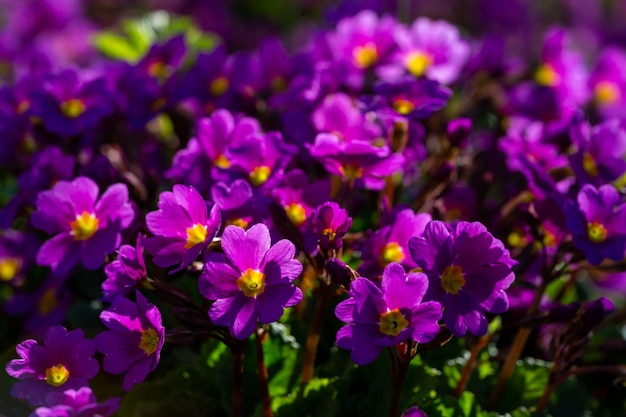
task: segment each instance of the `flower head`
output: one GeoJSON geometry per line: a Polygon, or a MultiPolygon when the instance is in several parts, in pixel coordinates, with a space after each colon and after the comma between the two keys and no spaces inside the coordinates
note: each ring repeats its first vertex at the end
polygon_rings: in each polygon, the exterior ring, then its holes
{"type": "Polygon", "coordinates": [[[426,227],[422,237],[414,237],[409,240],[409,248],[412,258],[428,277],[429,285],[426,299],[439,301],[444,308],[443,317],[445,324],[456,337],[463,337],[468,330],[474,335],[484,335],[487,330],[487,320],[484,312],[502,313],[508,309],[508,299],[505,291],[511,284],[515,278],[511,268],[516,262],[511,259],[509,253],[501,242],[493,237],[481,223],[459,222],[453,231],[440,221],[432,221],[426,227]]]}
{"type": "Polygon", "coordinates": [[[217,326],[227,326],[236,338],[244,339],[251,335],[259,321],[264,324],[275,322],[282,316],[284,308],[297,304],[302,298],[302,291],[292,283],[302,271],[302,264],[294,258],[296,248],[289,240],[281,240],[272,246],[269,229],[260,222],[247,230],[231,225],[225,228],[222,238],[223,254],[212,252],[207,255],[205,265],[199,280],[200,293],[209,300],[215,300],[209,311],[209,317],[217,326]]]}
{"type": "Polygon", "coordinates": [[[335,202],[327,202],[317,207],[311,218],[311,229],[313,233],[317,235],[320,247],[327,249],[339,249],[343,244],[342,238],[349,230],[352,224],[352,219],[348,214],[347,210],[343,209],[335,202]]]}
{"type": "Polygon", "coordinates": [[[84,338],[83,330],[77,329],[69,332],[62,326],[49,327],[45,334],[43,347],[34,340],[30,339],[19,344],[15,349],[21,358],[12,360],[6,365],[7,374],[20,380],[11,389],[11,395],[17,398],[27,399],[30,405],[35,406],[43,404],[45,396],[52,391],[62,392],[68,389],[76,389],[87,385],[89,379],[93,378],[98,372],[99,366],[97,360],[93,358],[95,351],[95,342],[84,338]]]}
{"type": "Polygon", "coordinates": [[[421,272],[411,272],[406,274],[404,269],[399,263],[391,263],[384,269],[381,289],[368,279],[359,277],[353,281],[348,292],[350,298],[337,305],[335,312],[337,318],[349,324],[339,330],[337,334],[337,345],[342,348],[351,350],[351,357],[356,364],[363,365],[373,361],[385,347],[394,346],[409,339],[422,343],[430,342],[439,332],[438,322],[441,318],[441,305],[434,301],[422,302],[428,286],[428,278],[421,272]]]}
{"type": "Polygon", "coordinates": [[[144,236],[140,234],[137,237],[136,246],[126,245],[122,245],[118,251],[118,256],[116,260],[110,263],[105,266],[105,273],[107,278],[102,284],[102,288],[104,293],[103,300],[110,302],[114,300],[117,296],[124,296],[135,289],[147,280],[147,275],[145,263],[143,257],[143,242],[144,236]]]}
{"type": "Polygon", "coordinates": [[[80,262],[88,269],[99,269],[104,263],[106,255],[112,253],[121,243],[121,231],[130,225],[134,217],[134,211],[128,197],[128,190],[126,185],[120,183],[110,186],[98,199],[99,189],[94,181],[86,177],[78,177],[71,182],[60,181],[50,190],[42,192],[37,197],[37,210],[31,215],[31,222],[35,227],[55,236],[44,243],[37,254],[37,264],[45,266],[50,266],[56,274],[63,274],[80,262]]]}
{"type": "Polygon", "coordinates": [[[98,403],[95,396],[90,388],[83,387],[77,390],[71,389],[61,392],[54,392],[50,393],[46,396],[44,406],[37,408],[29,417],[109,417],[120,408],[120,397],[112,398],[101,403],[98,403]]]}
{"type": "Polygon", "coordinates": [[[155,264],[161,267],[167,267],[181,263],[173,272],[179,271],[192,263],[211,242],[220,228],[221,218],[219,208],[215,204],[207,214],[207,206],[201,195],[191,186],[174,185],[172,192],[162,192],[159,198],[159,210],[151,212],[146,215],[146,223],[148,228],[155,236],[147,239],[145,243],[146,250],[154,256],[153,260],[155,264]]]}
{"type": "Polygon", "coordinates": [[[604,185],[596,189],[593,185],[585,184],[577,195],[577,205],[571,203],[566,205],[564,211],[567,219],[566,226],[572,233],[572,240],[575,247],[582,250],[590,263],[596,265],[600,264],[605,258],[618,261],[624,258],[626,247],[626,204],[620,204],[620,197],[618,191],[611,185],[604,185]]]}
{"type": "Polygon", "coordinates": [[[160,358],[160,353],[164,343],[165,333],[160,313],[156,306],[148,302],[142,294],[136,291],[136,303],[122,297],[116,298],[110,308],[102,312],[100,316],[102,321],[110,330],[98,334],[95,339],[97,350],[104,354],[103,370],[112,374],[120,374],[126,372],[123,384],[123,388],[128,392],[134,384],[144,381],[148,373],[156,369],[160,358]]]}

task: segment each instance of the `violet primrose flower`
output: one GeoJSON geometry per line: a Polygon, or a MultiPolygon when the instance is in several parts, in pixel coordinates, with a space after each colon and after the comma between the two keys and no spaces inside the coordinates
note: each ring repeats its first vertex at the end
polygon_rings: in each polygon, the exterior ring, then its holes
{"type": "Polygon", "coordinates": [[[143,257],[143,243],[144,237],[142,234],[138,234],[135,247],[128,245],[122,245],[118,251],[118,258],[105,266],[105,273],[107,278],[102,284],[102,289],[104,294],[103,301],[112,302],[117,296],[124,296],[141,286],[147,279],[147,273],[145,263],[143,257]]]}
{"type": "Polygon", "coordinates": [[[39,345],[35,340],[29,339],[17,345],[16,350],[21,359],[10,360],[5,369],[9,375],[20,380],[11,387],[11,395],[17,398],[28,400],[31,406],[42,405],[47,394],[53,391],[62,392],[68,389],[76,389],[87,385],[88,381],[98,373],[99,367],[97,360],[93,358],[95,351],[95,345],[93,341],[84,338],[83,330],[78,329],[68,332],[63,326],[54,326],[47,330],[44,337],[44,345],[39,345]]]}
{"type": "Polygon", "coordinates": [[[45,399],[45,406],[37,408],[29,417],[109,417],[120,408],[120,397],[111,398],[101,403],[98,403],[94,394],[90,388],[84,387],[77,390],[71,389],[61,392],[52,392],[47,395],[45,399]]]}
{"type": "Polygon", "coordinates": [[[142,382],[150,371],[154,371],[159,363],[160,353],[164,343],[165,333],[160,313],[157,307],[147,301],[141,293],[136,291],[136,303],[122,297],[116,298],[111,307],[101,313],[100,317],[104,325],[111,329],[98,334],[94,339],[97,349],[105,355],[103,366],[104,371],[113,374],[120,374],[126,372],[123,383],[124,390],[129,391],[134,384],[142,382]]]}
{"type": "Polygon", "coordinates": [[[67,272],[80,261],[86,269],[96,270],[104,264],[106,255],[112,253],[121,243],[121,231],[129,226],[134,218],[134,212],[128,196],[128,190],[125,184],[113,184],[98,198],[99,188],[94,181],[86,177],[78,177],[71,182],[61,180],[50,190],[41,192],[37,198],[37,209],[31,216],[31,222],[35,227],[55,236],[44,243],[37,254],[37,264],[45,266],[50,266],[55,273],[61,275],[67,272]]]}
{"type": "Polygon", "coordinates": [[[224,254],[212,252],[206,256],[204,268],[199,278],[199,289],[202,296],[210,300],[216,300],[209,310],[209,317],[217,326],[227,326],[237,339],[245,339],[253,333],[259,321],[264,324],[275,322],[282,316],[284,308],[294,306],[302,300],[302,291],[292,283],[302,271],[302,264],[294,258],[295,246],[289,240],[281,240],[272,246],[269,229],[263,223],[253,225],[248,231],[234,225],[226,226],[221,241],[224,254]]]}
{"type": "Polygon", "coordinates": [[[146,250],[154,256],[153,260],[156,265],[164,268],[181,263],[172,273],[179,271],[191,264],[211,242],[220,228],[221,222],[221,215],[218,207],[214,204],[207,216],[207,206],[201,195],[192,186],[174,185],[172,192],[167,191],[160,194],[158,205],[159,210],[151,212],[146,215],[146,224],[148,228],[155,236],[147,239],[145,245],[146,250]]]}
{"type": "Polygon", "coordinates": [[[320,248],[329,249],[338,249],[342,247],[343,243],[342,238],[349,230],[352,224],[352,219],[346,210],[341,208],[336,202],[327,202],[317,207],[311,218],[311,231],[318,236],[320,248]]]}
{"type": "Polygon", "coordinates": [[[426,275],[420,272],[405,273],[404,269],[399,263],[391,263],[384,269],[382,281],[382,289],[366,278],[356,278],[352,283],[348,292],[350,298],[338,304],[335,311],[337,318],[349,324],[339,330],[336,337],[337,346],[351,350],[351,358],[357,364],[364,365],[374,360],[385,347],[394,346],[410,338],[419,343],[430,342],[439,332],[439,321],[442,315],[441,306],[437,301],[422,302],[429,284],[426,275]]]}
{"type": "Polygon", "coordinates": [[[565,205],[566,226],[572,233],[572,240],[575,247],[583,251],[588,261],[594,265],[600,264],[605,258],[618,261],[624,258],[626,247],[626,204],[620,204],[620,196],[617,190],[611,185],[604,185],[596,189],[593,185],[585,184],[578,194],[577,199],[578,205],[570,204],[565,205]]]}
{"type": "Polygon", "coordinates": [[[510,258],[509,252],[500,241],[494,238],[483,225],[477,222],[459,222],[453,231],[442,221],[432,221],[426,227],[423,235],[409,239],[409,248],[412,258],[428,277],[430,282],[425,299],[439,301],[444,308],[443,317],[445,324],[456,337],[463,337],[468,330],[475,335],[480,336],[486,333],[488,324],[484,312],[503,313],[508,309],[508,300],[505,290],[511,285],[515,278],[511,268],[517,262],[510,258]]]}

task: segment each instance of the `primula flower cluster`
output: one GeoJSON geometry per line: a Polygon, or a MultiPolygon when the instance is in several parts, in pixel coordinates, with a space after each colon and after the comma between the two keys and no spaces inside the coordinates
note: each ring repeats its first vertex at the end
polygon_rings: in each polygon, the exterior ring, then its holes
{"type": "MultiPolygon", "coordinates": [[[[161,388],[181,376],[188,404],[171,388],[181,413],[215,404],[215,414],[250,415],[261,412],[241,399],[262,399],[263,416],[308,407],[313,415],[328,413],[326,401],[311,401],[310,381],[321,383],[337,415],[369,412],[383,396],[391,398],[389,415],[420,416],[448,412],[480,413],[484,410],[560,414],[560,383],[567,380],[576,392],[589,390],[584,381],[569,378],[577,373],[606,372],[623,377],[610,348],[587,355],[587,346],[622,346],[623,316],[604,321],[613,309],[621,311],[626,290],[626,77],[625,12],[618,1],[590,2],[554,0],[560,22],[524,1],[481,0],[469,8],[461,0],[408,2],[373,0],[289,3],[289,7],[234,7],[231,2],[155,1],[136,8],[119,1],[33,0],[0,3],[0,312],[12,318],[2,329],[2,349],[17,349],[5,370],[15,381],[9,394],[32,407],[32,416],[108,416],[117,412],[146,414],[152,406],[170,410],[167,395],[150,404],[160,389],[132,390],[143,384],[161,388]],[[367,371],[354,366],[371,364],[385,349],[390,353],[391,391],[374,397],[358,379],[367,371]],[[509,379],[529,370],[548,385],[525,396],[511,395],[509,379]],[[100,369],[120,382],[121,399],[102,397],[100,381],[88,386],[100,369]],[[249,350],[256,349],[260,394],[248,395],[249,350]],[[232,393],[215,385],[227,357],[234,360],[232,393]],[[500,375],[479,375],[486,389],[474,392],[476,360],[484,361],[500,375]],[[455,392],[459,405],[442,391],[460,370],[455,392]],[[462,350],[472,352],[461,359],[440,354],[462,350]],[[147,4],[164,9],[137,17],[147,4]],[[422,379],[403,381],[418,368],[422,379]]],[[[595,394],[614,395],[615,385],[601,384],[581,400],[588,415],[609,415],[595,394]]]]}

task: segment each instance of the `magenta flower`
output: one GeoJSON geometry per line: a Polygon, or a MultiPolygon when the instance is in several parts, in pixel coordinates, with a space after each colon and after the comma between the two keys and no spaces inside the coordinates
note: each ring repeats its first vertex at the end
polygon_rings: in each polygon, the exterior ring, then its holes
{"type": "Polygon", "coordinates": [[[395,212],[390,222],[384,225],[374,232],[364,244],[362,251],[362,255],[363,263],[359,266],[358,271],[360,275],[373,279],[380,277],[385,267],[393,262],[399,263],[409,270],[417,266],[410,257],[408,242],[411,237],[418,236],[422,234],[425,228],[426,224],[432,220],[431,214],[425,213],[415,213],[410,209],[406,208],[395,212]]]}
{"type": "Polygon", "coordinates": [[[593,94],[594,100],[601,115],[606,118],[613,117],[620,117],[626,113],[626,52],[619,48],[613,47],[607,47],[602,52],[589,78],[589,87],[593,94]]]}
{"type": "Polygon", "coordinates": [[[626,247],[626,204],[620,204],[620,196],[617,190],[611,185],[604,185],[596,189],[593,185],[585,184],[577,195],[577,206],[573,204],[567,204],[564,209],[567,229],[572,232],[572,241],[575,247],[583,251],[589,262],[594,265],[600,264],[605,258],[617,261],[624,259],[626,247]]]}
{"type": "Polygon", "coordinates": [[[424,17],[415,20],[409,29],[403,26],[397,26],[394,35],[399,50],[394,56],[393,60],[395,64],[380,70],[381,78],[391,81],[399,78],[406,73],[419,77],[424,76],[444,84],[449,84],[456,80],[469,55],[469,44],[461,39],[459,31],[456,27],[444,21],[434,21],[424,17]]]}
{"type": "Polygon", "coordinates": [[[217,326],[227,326],[237,339],[245,339],[253,333],[259,321],[264,324],[275,322],[282,316],[285,307],[291,307],[302,300],[302,291],[292,283],[302,271],[302,264],[294,258],[296,248],[289,240],[281,240],[272,246],[269,229],[260,222],[247,230],[231,225],[225,228],[222,238],[223,254],[212,252],[206,256],[206,262],[199,280],[199,289],[202,296],[210,300],[216,300],[209,310],[209,317],[217,326]]]}
{"type": "Polygon", "coordinates": [[[50,190],[42,192],[37,196],[37,209],[31,216],[31,222],[35,227],[55,236],[44,243],[37,254],[37,264],[45,266],[50,266],[56,274],[61,275],[67,272],[80,261],[86,269],[98,269],[104,264],[106,256],[114,251],[121,243],[121,231],[127,228],[134,219],[134,213],[126,185],[120,183],[111,185],[98,199],[99,188],[94,181],[86,177],[78,177],[71,182],[61,180],[50,190]]]}
{"type": "Polygon", "coordinates": [[[346,210],[341,208],[336,202],[327,202],[317,207],[311,218],[311,230],[317,236],[320,247],[327,249],[338,249],[342,247],[343,243],[342,238],[349,230],[352,224],[352,219],[346,210]]]}
{"type": "Polygon", "coordinates": [[[401,417],[428,417],[426,413],[422,410],[420,410],[417,406],[413,406],[408,409],[403,413],[401,417]]]}
{"type": "Polygon", "coordinates": [[[409,339],[422,343],[430,342],[439,332],[438,321],[442,318],[441,305],[434,301],[422,302],[428,287],[428,279],[422,272],[411,272],[407,274],[401,264],[391,263],[384,269],[382,281],[382,289],[366,278],[358,278],[352,282],[348,293],[350,298],[338,304],[335,311],[337,318],[349,324],[339,330],[336,337],[337,347],[351,350],[351,358],[357,364],[364,365],[374,360],[385,347],[394,346],[409,339]]]}
{"type": "Polygon", "coordinates": [[[134,384],[142,382],[146,377],[148,373],[156,369],[160,358],[160,353],[164,343],[165,333],[160,313],[156,306],[148,302],[142,294],[136,291],[136,303],[122,297],[116,298],[110,308],[100,314],[101,322],[110,329],[99,334],[94,339],[98,351],[102,352],[105,356],[103,363],[103,370],[112,374],[120,374],[126,372],[123,383],[124,390],[129,391],[134,384]]]}
{"type": "Polygon", "coordinates": [[[120,408],[120,397],[111,398],[99,404],[92,390],[87,387],[83,387],[77,390],[71,389],[61,392],[53,392],[48,394],[45,399],[45,406],[37,408],[29,417],[109,417],[120,408]]]}
{"type": "Polygon", "coordinates": [[[147,281],[147,273],[145,263],[143,257],[143,235],[138,234],[135,247],[128,245],[122,245],[118,251],[118,258],[105,266],[105,273],[107,278],[102,284],[102,289],[104,294],[103,301],[112,302],[117,296],[124,296],[136,289],[147,281]]]}
{"type": "Polygon", "coordinates": [[[98,373],[99,367],[97,360],[93,358],[95,351],[95,345],[93,341],[84,338],[83,330],[79,329],[68,332],[63,326],[54,326],[47,330],[44,337],[44,346],[39,345],[35,340],[29,339],[17,345],[16,350],[21,359],[10,360],[6,368],[8,374],[20,380],[11,387],[11,396],[22,399],[27,399],[31,406],[42,405],[47,394],[53,391],[62,392],[68,389],[77,389],[87,385],[88,381],[98,373]]]}
{"type": "Polygon", "coordinates": [[[354,140],[346,142],[334,134],[321,133],[316,136],[314,145],[306,144],[307,148],[314,159],[321,163],[329,173],[341,177],[344,181],[352,183],[358,187],[362,187],[373,190],[381,190],[385,184],[385,177],[391,176],[402,169],[405,161],[403,155],[392,153],[388,146],[377,146],[367,141],[359,140],[354,140]]]}
{"type": "Polygon", "coordinates": [[[154,256],[153,260],[155,264],[161,267],[168,267],[180,263],[178,267],[171,272],[177,272],[191,264],[211,242],[220,228],[221,216],[219,209],[215,204],[207,214],[207,206],[201,195],[192,186],[174,185],[172,192],[164,192],[160,194],[158,206],[159,210],[151,212],[146,215],[146,223],[148,228],[155,236],[147,239],[145,243],[146,250],[154,256]]]}
{"type": "Polygon", "coordinates": [[[439,301],[444,308],[443,317],[445,324],[456,337],[463,337],[468,330],[473,334],[478,336],[486,334],[488,322],[484,312],[500,314],[507,310],[509,305],[505,290],[511,285],[515,278],[511,268],[517,262],[510,258],[510,254],[501,242],[493,237],[481,223],[458,222],[455,230],[450,230],[446,224],[440,221],[432,221],[426,227],[423,235],[409,239],[409,248],[412,258],[428,277],[429,283],[426,299],[439,301]]]}

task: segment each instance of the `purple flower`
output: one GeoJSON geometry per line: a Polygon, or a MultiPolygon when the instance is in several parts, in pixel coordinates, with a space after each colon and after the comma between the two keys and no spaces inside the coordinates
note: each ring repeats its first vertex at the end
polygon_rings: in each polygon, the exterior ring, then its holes
{"type": "Polygon", "coordinates": [[[97,360],[93,358],[95,347],[94,342],[84,338],[83,330],[79,329],[68,332],[63,326],[55,326],[48,329],[44,337],[44,346],[39,345],[35,340],[29,339],[17,345],[16,350],[21,359],[10,360],[6,368],[8,374],[20,380],[11,387],[11,395],[17,398],[27,399],[31,406],[43,405],[45,396],[52,391],[62,392],[68,389],[76,389],[87,385],[89,379],[93,378],[98,372],[99,366],[97,360]]]}
{"type": "Polygon", "coordinates": [[[3,231],[0,235],[0,282],[9,283],[14,286],[19,286],[23,285],[26,277],[26,273],[30,268],[33,263],[40,242],[35,236],[29,233],[9,229],[3,231]]]}
{"type": "Polygon", "coordinates": [[[570,131],[574,143],[577,147],[577,151],[570,158],[571,165],[580,183],[590,183],[599,186],[618,179],[626,173],[626,163],[624,159],[626,152],[626,122],[613,119],[592,127],[587,122],[581,122],[573,126],[570,131]]]}
{"type": "Polygon", "coordinates": [[[37,92],[32,95],[33,114],[41,118],[45,127],[51,132],[63,136],[73,136],[84,132],[97,126],[103,117],[107,116],[114,110],[112,96],[108,89],[104,78],[98,78],[88,79],[83,75],[71,69],[66,69],[58,74],[49,76],[42,91],[37,92]]]}
{"type": "Polygon", "coordinates": [[[228,179],[224,171],[231,167],[232,162],[229,152],[230,146],[236,146],[245,138],[254,133],[260,133],[260,126],[255,119],[244,117],[236,119],[228,110],[221,109],[215,111],[210,117],[200,119],[197,124],[195,136],[188,142],[187,147],[177,152],[174,158],[172,166],[166,173],[165,177],[180,180],[186,184],[191,185],[201,192],[208,190],[213,181],[223,181],[228,179]]]}
{"type": "Polygon", "coordinates": [[[362,140],[373,140],[380,135],[380,128],[374,123],[366,118],[358,107],[356,102],[346,94],[338,92],[325,97],[321,104],[311,113],[311,118],[316,130],[320,132],[332,133],[338,137],[343,141],[362,140]]]}
{"type": "Polygon", "coordinates": [[[342,238],[349,230],[352,224],[352,219],[346,210],[341,208],[336,202],[327,202],[317,207],[311,218],[311,229],[313,233],[317,235],[320,247],[327,249],[338,249],[342,247],[343,243],[342,238]]]}
{"type": "Polygon", "coordinates": [[[102,284],[103,296],[102,300],[108,302],[112,301],[119,296],[125,296],[143,284],[147,282],[147,273],[145,263],[143,257],[143,245],[144,235],[138,234],[135,247],[128,245],[122,245],[118,251],[117,259],[105,266],[105,273],[107,278],[102,284]]]}
{"type": "Polygon", "coordinates": [[[407,274],[402,266],[393,262],[384,269],[381,289],[367,278],[356,278],[352,283],[348,292],[350,298],[338,304],[335,311],[337,318],[349,324],[339,330],[336,337],[337,347],[351,350],[351,358],[356,364],[363,365],[374,360],[385,347],[394,346],[410,339],[422,344],[431,341],[439,332],[438,322],[441,318],[441,305],[434,301],[422,302],[429,284],[426,276],[420,272],[411,272],[407,274]]]}
{"type": "Polygon", "coordinates": [[[104,263],[106,256],[114,251],[121,243],[121,230],[126,229],[134,219],[134,211],[128,197],[128,190],[125,184],[118,183],[111,186],[98,199],[99,189],[94,181],[86,177],[78,177],[71,182],[60,181],[50,190],[42,192],[37,196],[37,209],[31,216],[31,222],[35,227],[55,236],[44,243],[37,254],[37,264],[45,266],[50,266],[56,274],[63,275],[80,261],[85,268],[93,270],[100,268],[104,263]]]}
{"type": "Polygon", "coordinates": [[[223,254],[212,252],[207,255],[205,265],[199,280],[199,289],[202,296],[210,300],[216,300],[209,309],[209,317],[217,326],[227,326],[237,339],[245,339],[253,333],[259,321],[264,324],[275,322],[282,316],[284,307],[290,307],[300,302],[302,298],[302,291],[292,283],[302,271],[302,264],[294,258],[295,247],[289,240],[281,240],[272,246],[269,229],[259,222],[246,231],[238,226],[227,226],[222,237],[223,254]]]}
{"type": "Polygon", "coordinates": [[[345,84],[356,89],[360,88],[363,84],[365,72],[370,68],[377,66],[380,62],[385,60],[394,46],[393,34],[397,24],[395,19],[389,16],[379,18],[372,10],[364,10],[353,16],[345,18],[338,22],[334,33],[328,34],[328,43],[333,48],[334,58],[346,67],[345,84]]]}
{"type": "Polygon", "coordinates": [[[356,140],[346,142],[333,134],[321,133],[316,136],[315,143],[311,145],[307,144],[310,154],[331,174],[339,176],[348,182],[363,186],[368,189],[379,190],[383,188],[385,183],[385,177],[390,176],[402,169],[405,160],[402,155],[391,152],[387,146],[380,147],[366,141],[356,140]]]}
{"type": "Polygon", "coordinates": [[[379,82],[374,88],[376,93],[380,95],[384,99],[386,107],[401,115],[413,120],[424,119],[445,106],[452,93],[451,90],[443,86],[436,81],[424,79],[417,79],[409,77],[392,82],[379,82]]]}
{"type": "Polygon", "coordinates": [[[101,403],[98,403],[94,394],[90,388],[84,387],[77,390],[69,389],[63,392],[53,392],[48,394],[45,399],[45,406],[38,408],[28,417],[109,417],[120,408],[120,397],[111,398],[101,403]]]}
{"type": "Polygon", "coordinates": [[[409,242],[409,248],[412,258],[428,277],[430,284],[425,299],[439,301],[444,308],[443,317],[445,324],[456,337],[463,337],[469,329],[472,334],[480,336],[486,333],[488,324],[485,312],[500,314],[508,309],[508,300],[505,290],[511,285],[515,278],[511,268],[517,262],[510,258],[510,254],[501,242],[493,237],[481,223],[459,222],[454,230],[450,230],[444,222],[432,221],[426,226],[424,234],[420,237],[412,237],[409,242]]]}
{"type": "Polygon", "coordinates": [[[622,260],[626,249],[626,204],[620,204],[620,196],[617,190],[611,185],[606,185],[596,188],[592,185],[586,183],[577,195],[578,206],[572,203],[565,205],[564,212],[567,220],[566,227],[572,234],[572,241],[575,247],[583,251],[588,261],[594,265],[598,265],[606,258],[617,261],[622,260]]]}
{"type": "Polygon", "coordinates": [[[456,80],[459,73],[469,56],[469,45],[461,39],[458,29],[445,21],[433,21],[424,17],[415,20],[409,29],[403,26],[397,26],[394,36],[399,49],[393,58],[394,64],[380,70],[381,78],[391,81],[400,78],[407,72],[416,77],[426,76],[443,84],[450,84],[456,80]]]}
{"type": "Polygon", "coordinates": [[[620,117],[626,114],[626,53],[621,49],[614,47],[609,47],[603,50],[589,78],[589,87],[592,92],[599,111],[604,117],[620,117]]]}
{"type": "Polygon", "coordinates": [[[393,262],[403,265],[405,269],[409,270],[417,266],[410,257],[408,241],[411,237],[421,235],[425,228],[426,224],[432,220],[431,215],[426,213],[415,213],[410,209],[403,209],[394,213],[391,221],[374,232],[364,244],[361,256],[364,262],[357,268],[360,275],[374,280],[380,276],[386,266],[393,262]]]}
{"type": "Polygon", "coordinates": [[[160,313],[157,307],[147,301],[141,293],[136,291],[136,303],[120,296],[114,300],[111,307],[101,313],[100,317],[103,324],[110,329],[99,334],[94,339],[98,351],[104,354],[103,370],[112,374],[120,374],[126,372],[123,383],[124,390],[129,391],[134,384],[142,382],[146,377],[148,373],[155,370],[159,362],[161,350],[165,339],[165,333],[160,313]]]}
{"type": "Polygon", "coordinates": [[[154,256],[153,260],[155,264],[161,267],[168,267],[180,263],[178,267],[171,272],[177,272],[191,264],[212,241],[220,228],[221,216],[218,206],[214,205],[208,214],[206,204],[202,197],[192,186],[174,185],[172,193],[168,191],[160,194],[158,206],[159,210],[151,212],[146,215],[146,223],[148,228],[155,236],[147,239],[145,243],[146,250],[154,256]]]}
{"type": "Polygon", "coordinates": [[[426,413],[418,408],[417,406],[413,406],[408,409],[403,413],[401,417],[428,417],[426,413]]]}

